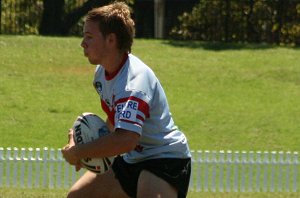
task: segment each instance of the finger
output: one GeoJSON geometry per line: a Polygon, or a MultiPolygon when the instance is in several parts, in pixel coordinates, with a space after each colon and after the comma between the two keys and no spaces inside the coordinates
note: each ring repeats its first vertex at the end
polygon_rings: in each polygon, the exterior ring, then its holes
{"type": "Polygon", "coordinates": [[[73,136],[74,132],[72,128],[70,130],[69,128],[68,137],[68,143],[74,145],[75,144],[74,141],[74,137],[73,136]]]}
{"type": "Polygon", "coordinates": [[[75,145],[75,142],[73,136],[71,136],[69,140],[69,144],[73,146],[75,145]]]}
{"type": "Polygon", "coordinates": [[[70,147],[70,145],[68,144],[64,146],[61,150],[62,152],[70,147]]]}
{"type": "Polygon", "coordinates": [[[75,166],[75,168],[76,172],[80,171],[81,167],[81,165],[79,161],[75,166]]]}
{"type": "Polygon", "coordinates": [[[68,131],[68,135],[71,135],[72,136],[74,132],[74,131],[71,127],[68,131]]]}

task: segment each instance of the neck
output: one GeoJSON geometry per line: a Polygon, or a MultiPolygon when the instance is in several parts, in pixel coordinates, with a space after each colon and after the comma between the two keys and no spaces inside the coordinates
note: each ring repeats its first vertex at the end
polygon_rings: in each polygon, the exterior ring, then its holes
{"type": "Polygon", "coordinates": [[[124,53],[118,53],[118,54],[108,59],[108,62],[104,65],[103,66],[108,75],[113,74],[117,71],[118,71],[122,62],[124,58],[124,53]]]}
{"type": "Polygon", "coordinates": [[[114,64],[113,67],[109,67],[111,68],[111,70],[107,70],[105,66],[105,74],[106,80],[110,80],[114,78],[118,73],[122,67],[125,63],[128,57],[128,55],[129,54],[125,53],[123,54],[117,58],[117,56],[115,60],[117,60],[114,62],[119,64],[114,64]]]}

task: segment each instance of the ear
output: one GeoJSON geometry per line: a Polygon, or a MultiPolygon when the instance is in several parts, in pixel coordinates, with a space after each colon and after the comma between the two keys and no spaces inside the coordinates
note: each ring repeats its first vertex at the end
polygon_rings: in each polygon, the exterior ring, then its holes
{"type": "Polygon", "coordinates": [[[106,36],[106,40],[109,45],[113,45],[117,46],[117,38],[115,33],[111,33],[106,36]]]}

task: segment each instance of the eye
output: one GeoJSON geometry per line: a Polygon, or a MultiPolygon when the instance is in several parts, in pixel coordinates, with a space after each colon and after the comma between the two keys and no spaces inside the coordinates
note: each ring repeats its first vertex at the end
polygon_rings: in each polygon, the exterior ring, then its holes
{"type": "Polygon", "coordinates": [[[85,34],[84,37],[85,40],[88,40],[93,38],[92,35],[88,34],[85,34]]]}
{"type": "Polygon", "coordinates": [[[85,36],[85,39],[90,40],[88,39],[92,39],[92,36],[85,36]]]}

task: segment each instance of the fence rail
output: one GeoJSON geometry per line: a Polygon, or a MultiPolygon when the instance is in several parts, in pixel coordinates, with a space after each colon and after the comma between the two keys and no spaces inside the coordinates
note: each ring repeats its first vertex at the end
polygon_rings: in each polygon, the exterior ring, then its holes
{"type": "Polygon", "coordinates": [[[299,167],[298,152],[284,152],[282,151],[278,152],[274,151],[270,152],[266,151],[263,152],[259,151],[255,152],[251,151],[250,152],[242,151],[243,152],[235,151],[236,152],[228,151],[196,151],[198,152],[192,151],[193,171],[193,176],[191,180],[190,187],[191,190],[201,191],[224,192],[298,192],[299,186],[299,167]]]}
{"type": "MultiPolygon", "coordinates": [[[[278,152],[274,151],[270,152],[266,151],[262,152],[244,151],[200,151],[192,151],[192,176],[190,182],[189,190],[193,191],[216,192],[298,192],[299,186],[299,167],[298,152],[278,152]]],[[[83,168],[80,172],[77,172],[69,165],[65,162],[61,154],[60,149],[36,148],[4,148],[0,147],[0,188],[4,187],[29,188],[69,188],[84,172],[83,168]]]]}
{"type": "Polygon", "coordinates": [[[30,148],[24,149],[26,148],[17,149],[19,148],[0,148],[0,187],[10,187],[33,188],[68,188],[72,184],[82,175],[84,171],[76,172],[73,167],[66,163],[62,156],[60,149],[53,149],[43,148],[45,149],[35,148],[37,149],[30,148]]]}

